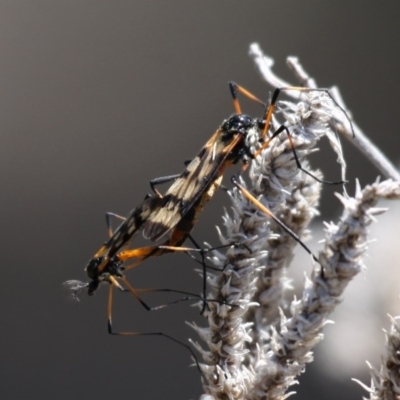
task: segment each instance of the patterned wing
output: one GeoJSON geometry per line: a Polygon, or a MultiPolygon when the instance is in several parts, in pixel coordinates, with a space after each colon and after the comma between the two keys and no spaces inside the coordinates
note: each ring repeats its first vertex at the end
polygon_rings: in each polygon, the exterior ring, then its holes
{"type": "Polygon", "coordinates": [[[145,223],[143,233],[144,237],[153,241],[156,241],[176,226],[186,213],[196,204],[200,197],[206,194],[210,186],[219,178],[226,166],[226,160],[230,152],[240,140],[240,135],[237,135],[228,145],[221,140],[221,129],[218,129],[177,180],[172,185],[163,198],[164,202],[157,212],[153,212],[145,223]]]}
{"type": "Polygon", "coordinates": [[[105,255],[109,258],[113,256],[123,247],[127,244],[130,240],[139,230],[150,216],[153,211],[159,208],[161,199],[155,197],[151,197],[144,200],[141,205],[132,210],[124,222],[117,228],[112,236],[103,247],[105,251],[103,255],[105,255]]]}

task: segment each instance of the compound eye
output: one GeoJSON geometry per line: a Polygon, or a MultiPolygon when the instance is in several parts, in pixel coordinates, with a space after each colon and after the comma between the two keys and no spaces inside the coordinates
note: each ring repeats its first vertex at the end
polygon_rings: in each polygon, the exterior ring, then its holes
{"type": "Polygon", "coordinates": [[[242,114],[238,114],[240,115],[235,115],[231,117],[228,121],[228,129],[231,130],[238,131],[244,128],[250,127],[252,124],[252,119],[248,115],[242,114]]]}
{"type": "Polygon", "coordinates": [[[233,127],[237,126],[242,124],[242,119],[243,121],[242,115],[235,115],[235,116],[231,118],[230,122],[230,126],[233,127]]]}

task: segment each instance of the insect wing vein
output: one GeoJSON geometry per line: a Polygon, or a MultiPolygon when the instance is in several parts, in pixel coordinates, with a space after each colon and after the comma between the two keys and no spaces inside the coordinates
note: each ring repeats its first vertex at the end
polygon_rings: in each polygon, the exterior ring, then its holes
{"type": "Polygon", "coordinates": [[[198,156],[189,164],[187,168],[166,193],[164,197],[165,203],[163,207],[159,209],[157,213],[152,213],[150,217],[144,225],[144,237],[156,241],[176,226],[185,215],[198,201],[207,191],[211,184],[220,176],[227,165],[226,160],[232,150],[240,140],[240,135],[238,135],[227,145],[219,140],[221,131],[219,128],[200,152],[198,156]]]}

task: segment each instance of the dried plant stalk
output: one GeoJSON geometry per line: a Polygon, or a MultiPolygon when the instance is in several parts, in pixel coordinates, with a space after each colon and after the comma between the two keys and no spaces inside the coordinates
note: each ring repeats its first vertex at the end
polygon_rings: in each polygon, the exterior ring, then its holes
{"type": "MultiPolygon", "coordinates": [[[[353,120],[351,126],[343,114],[337,111],[333,114],[333,118],[330,122],[331,127],[336,129],[363,153],[377,168],[386,178],[390,178],[394,180],[400,180],[400,173],[397,168],[393,165],[383,153],[368,137],[353,120]]],[[[250,54],[257,66],[263,78],[271,85],[275,88],[293,86],[273,73],[272,68],[274,63],[273,59],[264,54],[257,43],[253,43],[250,47],[250,54]]],[[[287,64],[292,70],[300,84],[305,87],[312,88],[317,88],[316,80],[308,74],[300,63],[297,57],[287,57],[287,64]]],[[[336,102],[345,110],[347,110],[338,88],[334,86],[329,89],[336,102]]],[[[349,116],[349,111],[346,112],[349,116]]]]}
{"type": "Polygon", "coordinates": [[[400,317],[389,317],[391,321],[391,326],[389,332],[385,332],[386,336],[386,341],[385,352],[382,358],[382,363],[379,371],[374,368],[371,364],[367,362],[371,376],[371,386],[369,387],[355,379],[353,379],[370,393],[369,400],[396,400],[400,399],[400,326],[399,321],[400,317]]]}
{"type": "MultiPolygon", "coordinates": [[[[206,393],[201,399],[284,399],[293,393],[289,391],[313,357],[313,349],[323,338],[322,330],[334,308],[340,303],[343,292],[352,278],[363,269],[362,259],[366,252],[368,227],[375,216],[385,210],[374,207],[379,198],[400,199],[400,182],[378,181],[362,190],[358,186],[354,197],[338,195],[344,210],[337,224],[326,224],[325,231],[326,240],[310,278],[306,278],[302,299],[291,301],[288,317],[284,313],[283,295],[288,286],[285,276],[285,269],[292,260],[296,241],[235,189],[231,194],[233,205],[231,215],[226,212],[224,216],[225,234],[219,233],[222,244],[237,243],[241,245],[230,247],[226,252],[216,251],[211,258],[213,265],[222,269],[221,273],[209,276],[210,296],[220,302],[211,302],[207,317],[209,326],[204,328],[192,325],[208,346],[204,350],[199,343],[194,344],[203,356],[204,388],[206,393]]],[[[317,212],[321,184],[297,168],[287,135],[284,131],[252,164],[249,174],[249,185],[242,181],[254,195],[303,240],[309,236],[308,225],[317,212]]],[[[294,147],[303,167],[310,172],[306,158],[315,148],[317,141],[324,136],[328,136],[345,172],[345,166],[339,145],[329,124],[337,114],[337,104],[324,92],[302,93],[301,101],[295,104],[286,102],[280,104],[284,121],[292,134],[294,147]]],[[[382,389],[390,373],[382,373],[375,380],[375,388],[382,389]]],[[[391,376],[391,387],[398,387],[391,376]]],[[[281,124],[275,120],[274,129],[281,124]]],[[[320,173],[313,171],[314,175],[321,177],[320,173]]]]}

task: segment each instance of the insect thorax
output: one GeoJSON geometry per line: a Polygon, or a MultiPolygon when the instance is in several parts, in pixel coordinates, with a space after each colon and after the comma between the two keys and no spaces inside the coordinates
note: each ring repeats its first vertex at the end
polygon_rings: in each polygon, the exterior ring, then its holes
{"type": "Polygon", "coordinates": [[[233,151],[230,158],[236,159],[235,163],[240,159],[248,159],[253,154],[259,142],[260,134],[260,128],[261,130],[263,121],[258,118],[253,118],[246,114],[234,114],[223,122],[221,126],[222,134],[221,139],[227,146],[238,134],[242,137],[240,141],[233,151]]]}

